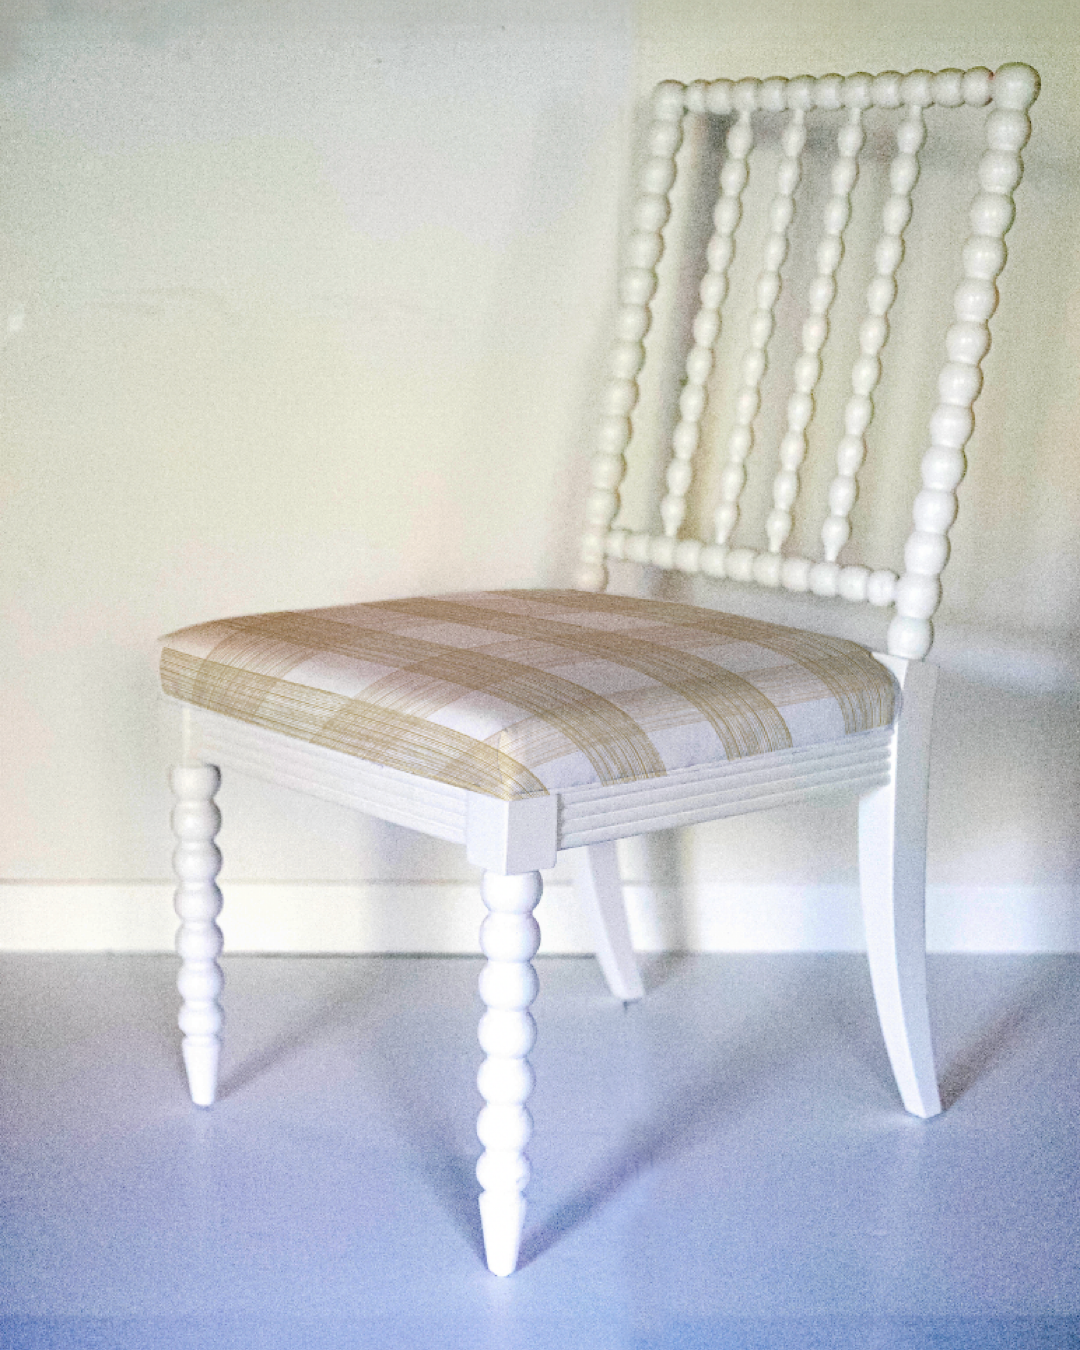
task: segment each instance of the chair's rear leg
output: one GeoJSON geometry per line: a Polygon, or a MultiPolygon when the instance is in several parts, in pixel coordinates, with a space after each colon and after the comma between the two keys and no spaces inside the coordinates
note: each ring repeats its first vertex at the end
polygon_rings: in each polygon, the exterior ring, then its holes
{"type": "Polygon", "coordinates": [[[914,662],[904,674],[902,711],[897,730],[891,782],[862,796],[859,808],[860,887],[872,981],[881,1026],[895,1079],[906,1110],[922,1118],[936,1115],[942,1110],[935,1068],[926,992],[925,908],[926,828],[930,728],[936,671],[914,662]]]}
{"type": "Polygon", "coordinates": [[[183,1035],[182,1049],[191,1096],[195,1105],[210,1106],[216,1095],[222,1014],[219,999],[225,981],[217,959],[222,949],[222,933],[216,922],[223,900],[215,879],[221,867],[221,855],[214,842],[222,818],[213,797],[220,783],[220,772],[214,765],[187,762],[172,769],[171,780],[177,800],[171,819],[178,842],[173,861],[179,882],[174,905],[181,922],[175,945],[182,962],[177,985],[183,1001],[178,1022],[183,1035]]]}
{"type": "Polygon", "coordinates": [[[505,1277],[516,1269],[526,1205],[523,1194],[531,1172],[524,1150],[532,1134],[532,1121],[525,1104],[535,1081],[527,1057],[535,1041],[536,1027],[529,1010],[539,990],[536,973],[531,961],[539,946],[539,929],[532,913],[543,891],[539,871],[503,876],[486,871],[482,881],[482,895],[489,912],[481,927],[481,947],[488,960],[480,975],[479,990],[486,1008],[479,1025],[479,1039],[486,1056],[478,1075],[478,1087],[486,1103],[479,1115],[476,1132],[484,1148],[476,1169],[482,1191],[479,1202],[486,1258],[490,1271],[505,1277]]]}
{"type": "Polygon", "coordinates": [[[619,999],[625,1002],[641,999],[644,992],[630,937],[615,843],[607,842],[587,846],[574,850],[575,877],[578,896],[588,913],[593,927],[597,958],[610,990],[619,999]]]}

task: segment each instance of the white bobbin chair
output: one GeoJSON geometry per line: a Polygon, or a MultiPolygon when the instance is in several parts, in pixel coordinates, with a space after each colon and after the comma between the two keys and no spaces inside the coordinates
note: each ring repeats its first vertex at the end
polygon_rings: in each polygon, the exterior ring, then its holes
{"type": "Polygon", "coordinates": [[[935,669],[925,663],[988,340],[1038,78],[1026,65],[998,69],[660,84],[653,101],[640,194],[634,209],[576,590],[437,597],[209,622],[163,639],[163,691],[184,706],[185,751],[173,773],[183,1050],[193,1101],[214,1101],[221,1032],[217,766],[258,775],[460,844],[484,873],[480,1037],[480,1204],[488,1267],[501,1276],[515,1269],[525,1208],[531,1069],[540,876],[562,849],[578,849],[580,898],[594,918],[600,962],[616,998],[640,998],[613,848],[624,837],[845,791],[859,797],[860,883],[874,993],[891,1064],[905,1109],[924,1118],[940,1112],[925,989],[924,890],[928,754],[935,669]],[[927,124],[929,108],[989,107],[970,177],[970,233],[956,251],[955,290],[933,413],[901,571],[844,560],[864,460],[927,124]],[[669,452],[655,531],[620,525],[620,493],[686,119],[722,119],[726,146],[669,452]],[[858,337],[816,557],[789,548],[864,140],[864,118],[895,117],[872,264],[862,277],[858,337]],[[832,146],[814,265],[802,295],[804,317],[782,407],[777,468],[758,546],[737,540],[748,462],[755,440],[810,122],[824,121],[832,146]],[[839,601],[893,611],[883,655],[832,637],[695,607],[605,594],[610,561],[820,597],[824,628],[839,601]],[[684,532],[736,240],[756,269],[707,537],[684,532]],[[780,154],[762,240],[737,237],[758,126],[780,124],[780,154]]]}

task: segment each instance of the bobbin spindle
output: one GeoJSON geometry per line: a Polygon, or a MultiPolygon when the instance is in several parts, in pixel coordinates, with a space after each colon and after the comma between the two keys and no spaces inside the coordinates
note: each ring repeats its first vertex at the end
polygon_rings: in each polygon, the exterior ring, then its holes
{"type": "Polygon", "coordinates": [[[745,463],[754,443],[753,425],[761,402],[761,386],[767,365],[767,347],[775,325],[775,311],[781,288],[781,267],[788,252],[788,234],[794,215],[794,195],[801,173],[801,156],[806,140],[805,112],[811,101],[805,84],[789,81],[785,90],[786,101],[792,112],[781,138],[782,156],[778,167],[776,191],[769,208],[769,228],[764,245],[762,266],[755,288],[755,307],[748,326],[748,340],[741,364],[741,385],[734,397],[734,424],[727,441],[726,460],[720,476],[720,500],[714,515],[714,543],[726,547],[739,517],[739,500],[746,481],[745,463]]]}
{"type": "MultiPolygon", "coordinates": [[[[794,368],[794,390],[787,403],[787,428],[779,448],[780,466],[773,483],[773,507],[766,520],[765,529],[770,553],[779,554],[793,527],[792,509],[799,491],[799,472],[808,448],[807,429],[814,412],[813,396],[822,371],[821,353],[829,332],[829,313],[836,294],[836,273],[843,255],[843,235],[851,215],[851,194],[858,176],[858,156],[865,139],[862,123],[862,106],[853,106],[837,135],[837,158],[831,173],[831,193],[824,210],[823,237],[817,251],[817,270],[809,288],[808,301],[809,315],[802,326],[802,349],[794,368]]],[[[781,568],[768,564],[758,570],[767,584],[779,585],[781,568]]]]}
{"type": "Polygon", "coordinates": [[[896,275],[904,255],[904,231],[912,215],[912,191],[919,175],[919,153],[926,136],[924,109],[931,96],[930,79],[893,78],[892,73],[873,81],[874,100],[885,107],[898,106],[904,95],[911,99],[896,132],[897,149],[889,169],[890,194],[883,209],[881,234],[874,253],[875,273],[868,286],[865,303],[866,314],[859,331],[860,354],[851,371],[851,394],[844,409],[844,433],[836,453],[837,472],[828,491],[829,514],[823,525],[821,535],[825,563],[834,564],[851,535],[850,514],[858,493],[858,474],[867,454],[866,434],[874,414],[873,396],[881,377],[881,352],[889,335],[889,315],[897,293],[896,275]]]}
{"type": "Polygon", "coordinates": [[[728,273],[734,254],[734,237],[742,212],[742,196],[749,177],[747,163],[754,140],[749,110],[743,110],[728,132],[726,139],[727,158],[720,173],[720,194],[713,213],[714,229],[706,249],[707,269],[699,288],[700,305],[693,323],[693,344],[686,360],[686,378],[679,402],[679,419],[673,434],[671,458],[666,473],[667,492],[659,507],[665,536],[676,537],[686,513],[686,497],[693,478],[693,459],[699,443],[702,419],[707,403],[707,382],[712,371],[715,345],[721,329],[720,313],[728,288],[728,273]]]}
{"type": "Polygon", "coordinates": [[[625,260],[619,283],[619,304],[609,380],[601,401],[601,418],[591,473],[591,486],[586,502],[586,527],[582,541],[576,584],[582,590],[599,591],[607,584],[605,537],[619,509],[619,488],[626,470],[625,452],[632,433],[631,415],[639,394],[637,379],[645,359],[644,339],[651,322],[650,303],[658,282],[656,268],[663,251],[663,228],[670,214],[670,196],[676,174],[676,157],[682,138],[682,122],[686,106],[686,89],[675,81],[660,83],[652,99],[652,118],[647,135],[647,158],[641,173],[640,193],[634,207],[632,232],[626,247],[625,260]]]}
{"type": "Polygon", "coordinates": [[[957,513],[956,490],[966,471],[965,448],[974,428],[973,406],[982,385],[980,364],[990,345],[989,321],[998,303],[996,281],[1007,259],[1004,238],[1014,216],[1013,194],[1023,174],[1021,152],[1030,134],[1028,110],[1040,91],[1037,73],[1026,65],[1012,63],[991,76],[986,71],[967,72],[962,82],[966,101],[977,105],[992,102],[985,123],[986,148],[978,164],[978,190],[969,213],[971,231],[962,250],[963,275],[954,293],[954,321],[946,335],[946,362],[938,379],[938,402],[930,420],[930,443],[921,464],[922,486],[913,507],[913,527],[904,549],[905,570],[896,587],[896,613],[888,629],[888,649],[891,654],[916,658],[925,656],[933,640],[932,618],[941,601],[941,573],[949,556],[948,533],[957,513]]]}

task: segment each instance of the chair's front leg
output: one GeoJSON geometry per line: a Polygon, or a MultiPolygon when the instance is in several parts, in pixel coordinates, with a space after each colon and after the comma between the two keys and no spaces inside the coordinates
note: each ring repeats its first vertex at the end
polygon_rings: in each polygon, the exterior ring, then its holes
{"type": "Polygon", "coordinates": [[[477,1132],[484,1149],[476,1170],[482,1190],[479,1203],[488,1268],[498,1276],[510,1275],[516,1267],[525,1210],[524,1190],[531,1171],[523,1151],[532,1133],[532,1120],[524,1104],[535,1082],[527,1057],[535,1042],[536,1028],[529,1009],[538,991],[537,977],[531,961],[539,946],[539,929],[532,913],[543,892],[539,871],[514,875],[483,874],[482,895],[489,912],[481,927],[481,948],[488,959],[479,979],[479,991],[486,1008],[479,1025],[479,1039],[486,1056],[478,1073],[478,1087],[486,1103],[479,1114],[477,1132]]]}
{"type": "Polygon", "coordinates": [[[216,1095],[222,1012],[218,1001],[225,981],[217,959],[222,949],[222,932],[215,921],[222,907],[222,896],[215,880],[221,865],[221,854],[213,841],[222,821],[214,797],[220,783],[219,769],[209,764],[181,764],[172,769],[171,780],[177,800],[171,819],[178,842],[173,861],[179,882],[174,905],[181,922],[175,945],[182,962],[177,985],[183,1001],[178,1021],[183,1035],[182,1049],[191,1096],[195,1105],[210,1106],[216,1095]]]}

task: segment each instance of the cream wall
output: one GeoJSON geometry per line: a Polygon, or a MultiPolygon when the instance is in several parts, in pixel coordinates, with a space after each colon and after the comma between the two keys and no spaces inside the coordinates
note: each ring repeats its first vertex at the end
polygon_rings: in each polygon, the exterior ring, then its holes
{"type": "MultiPolygon", "coordinates": [[[[945,669],[933,798],[930,922],[936,946],[1077,949],[1077,545],[1078,131],[1075,49],[1049,5],[931,7],[800,5],[795,28],[786,5],[591,3],[212,4],[29,0],[0,23],[0,331],[3,650],[0,947],[166,948],[170,942],[166,765],[172,740],[155,698],[151,650],[159,632],[214,615],[485,585],[565,581],[573,553],[578,487],[602,368],[632,111],[657,77],[1033,61],[1045,76],[1002,309],[956,545],[939,651],[945,669]]],[[[222,788],[228,941],[234,949],[472,950],[477,912],[472,871],[452,848],[239,778],[222,788]]],[[[635,922],[640,946],[839,948],[859,945],[850,806],[762,815],[627,849],[635,922]]],[[[547,950],[584,946],[560,868],[544,905],[547,950]]]]}

